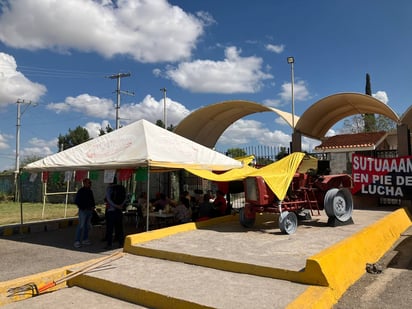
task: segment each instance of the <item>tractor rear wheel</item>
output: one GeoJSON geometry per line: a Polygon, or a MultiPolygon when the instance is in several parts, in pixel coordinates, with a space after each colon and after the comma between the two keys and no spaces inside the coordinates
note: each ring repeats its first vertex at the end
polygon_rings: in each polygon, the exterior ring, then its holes
{"type": "Polygon", "coordinates": [[[352,196],[350,192],[347,188],[342,188],[338,189],[333,187],[332,189],[328,190],[324,198],[324,207],[326,214],[330,217],[336,217],[340,222],[345,222],[351,219],[352,215],[353,207],[353,203],[352,196]]]}
{"type": "Polygon", "coordinates": [[[280,214],[279,219],[279,227],[282,233],[287,234],[291,234],[295,233],[297,229],[298,221],[296,214],[292,212],[285,211],[280,214]]]}
{"type": "Polygon", "coordinates": [[[239,211],[239,217],[240,223],[243,227],[248,228],[252,228],[255,223],[255,216],[251,216],[251,211],[247,206],[242,208],[239,211]]]}

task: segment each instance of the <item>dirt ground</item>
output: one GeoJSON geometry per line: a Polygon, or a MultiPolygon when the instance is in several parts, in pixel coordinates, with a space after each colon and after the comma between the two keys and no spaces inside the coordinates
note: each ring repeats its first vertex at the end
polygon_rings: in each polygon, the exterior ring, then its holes
{"type": "Polygon", "coordinates": [[[355,284],[350,287],[334,307],[334,309],[346,309],[350,308],[365,309],[382,309],[405,308],[410,308],[412,301],[412,227],[407,230],[393,247],[377,264],[382,267],[382,273],[372,273],[366,272],[355,284]]]}

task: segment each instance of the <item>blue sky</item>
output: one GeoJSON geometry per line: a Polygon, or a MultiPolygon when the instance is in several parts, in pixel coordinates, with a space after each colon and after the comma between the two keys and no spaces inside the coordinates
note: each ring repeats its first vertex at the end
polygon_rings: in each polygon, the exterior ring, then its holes
{"type": "MultiPolygon", "coordinates": [[[[373,94],[400,115],[410,107],[410,91],[412,83],[412,18],[412,2],[408,0],[389,1],[379,0],[314,1],[296,0],[279,1],[221,0],[196,1],[190,0],[152,0],[148,1],[128,0],[65,0],[1,0],[0,20],[0,171],[14,168],[16,143],[17,100],[36,102],[36,106],[22,104],[20,157],[48,155],[57,152],[57,137],[80,125],[87,128],[92,137],[97,136],[99,128],[109,124],[115,128],[116,81],[106,77],[118,73],[131,73],[131,77],[121,78],[121,90],[134,92],[134,96],[121,95],[120,124],[124,125],[143,118],[153,122],[163,118],[163,94],[160,89],[167,88],[167,123],[176,125],[193,110],[222,101],[238,99],[253,101],[291,112],[291,69],[286,59],[289,55],[295,57],[295,113],[299,116],[310,106],[324,97],[341,92],[365,92],[365,74],[370,73],[373,94]]],[[[291,129],[273,113],[260,113],[237,121],[221,136],[216,148],[221,149],[259,145],[289,146],[291,129]]],[[[320,142],[304,139],[302,148],[309,151],[320,142]]],[[[343,127],[338,123],[328,134],[337,134],[343,127]]]]}

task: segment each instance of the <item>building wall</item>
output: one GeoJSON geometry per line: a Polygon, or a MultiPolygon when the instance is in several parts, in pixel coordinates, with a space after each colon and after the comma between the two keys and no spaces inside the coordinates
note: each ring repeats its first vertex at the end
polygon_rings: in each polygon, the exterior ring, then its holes
{"type": "Polygon", "coordinates": [[[330,153],[330,164],[331,174],[351,173],[351,172],[348,168],[348,163],[350,163],[350,161],[351,153],[341,152],[337,153],[333,152],[335,153],[330,153]]]}

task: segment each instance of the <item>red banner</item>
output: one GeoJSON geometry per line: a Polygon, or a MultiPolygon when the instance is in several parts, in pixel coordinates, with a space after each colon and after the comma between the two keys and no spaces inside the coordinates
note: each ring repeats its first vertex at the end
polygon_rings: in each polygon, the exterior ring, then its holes
{"type": "Polygon", "coordinates": [[[379,158],[369,157],[353,154],[352,157],[352,173],[353,185],[352,194],[359,193],[384,197],[401,198],[408,196],[412,196],[412,156],[392,158],[379,158]]]}

